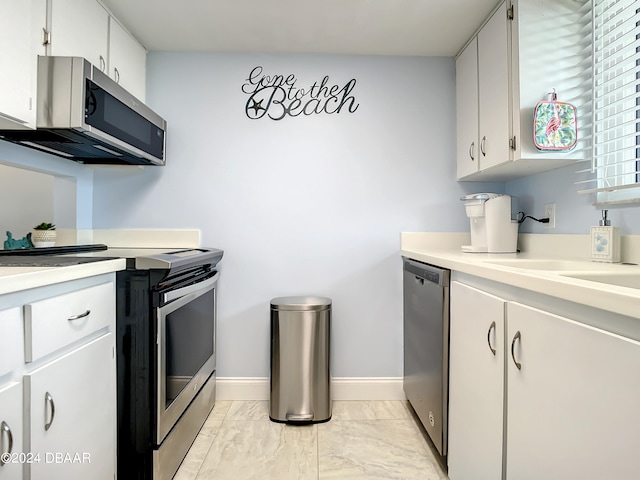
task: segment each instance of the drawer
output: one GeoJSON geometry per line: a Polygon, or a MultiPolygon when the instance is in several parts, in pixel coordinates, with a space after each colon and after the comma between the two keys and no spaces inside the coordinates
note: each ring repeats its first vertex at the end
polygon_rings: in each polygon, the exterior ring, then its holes
{"type": "Polygon", "coordinates": [[[8,373],[21,366],[23,362],[23,343],[22,320],[22,308],[16,307],[0,311],[0,377],[8,373]]]}
{"type": "Polygon", "coordinates": [[[62,348],[95,332],[111,325],[115,326],[115,290],[113,282],[107,283],[31,303],[24,306],[25,328],[25,362],[31,362],[62,348]]]}

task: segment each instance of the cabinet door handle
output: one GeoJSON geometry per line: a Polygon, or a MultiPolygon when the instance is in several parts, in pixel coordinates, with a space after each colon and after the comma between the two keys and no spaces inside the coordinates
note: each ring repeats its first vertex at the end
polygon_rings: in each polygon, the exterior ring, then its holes
{"type": "Polygon", "coordinates": [[[522,341],[521,340],[521,334],[518,330],[513,338],[511,345],[511,353],[513,361],[516,366],[520,371],[521,369],[521,363],[517,362],[515,357],[515,353],[514,348],[515,350],[515,344],[516,340],[522,341]]]}
{"type": "Polygon", "coordinates": [[[114,67],[114,79],[119,85],[120,75],[118,69],[114,67]]]}
{"type": "Polygon", "coordinates": [[[46,419],[46,412],[47,406],[50,406],[51,415],[50,417],[50,421],[44,424],[45,431],[48,431],[52,425],[55,415],[55,404],[52,397],[49,392],[46,392],[45,397],[45,421],[46,419]]]}
{"type": "Polygon", "coordinates": [[[487,334],[487,341],[489,348],[491,352],[495,357],[496,353],[496,349],[495,349],[492,347],[490,339],[491,335],[491,331],[494,330],[495,332],[496,324],[494,320],[491,324],[487,334]]]}
{"type": "Polygon", "coordinates": [[[480,149],[483,156],[486,156],[485,143],[486,145],[486,136],[483,136],[482,141],[481,139],[480,149]]]}
{"type": "Polygon", "coordinates": [[[106,62],[103,56],[101,54],[99,58],[100,62],[100,70],[104,72],[106,67],[106,62]]]}
{"type": "Polygon", "coordinates": [[[472,161],[475,161],[474,154],[475,142],[473,142],[470,144],[469,151],[469,155],[472,161]]]}
{"type": "Polygon", "coordinates": [[[46,46],[50,44],[51,42],[51,33],[44,28],[42,28],[42,46],[46,46]]]}
{"type": "MultiPolygon", "coordinates": [[[[8,438],[8,447],[6,453],[7,455],[12,453],[13,445],[13,436],[10,428],[8,424],[3,420],[0,425],[0,434],[6,433],[8,438]]],[[[4,461],[5,455],[0,455],[0,467],[5,466],[3,465],[8,462],[4,461]]]]}
{"type": "Polygon", "coordinates": [[[80,314],[71,316],[68,319],[68,321],[72,321],[80,319],[86,317],[91,313],[90,310],[86,310],[86,311],[80,314]]]}

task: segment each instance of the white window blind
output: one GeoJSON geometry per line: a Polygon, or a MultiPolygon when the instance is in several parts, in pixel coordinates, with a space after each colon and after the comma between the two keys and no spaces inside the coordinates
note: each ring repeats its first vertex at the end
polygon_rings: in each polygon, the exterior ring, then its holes
{"type": "Polygon", "coordinates": [[[580,193],[597,193],[596,204],[640,202],[640,2],[636,0],[593,0],[592,9],[593,41],[593,115],[592,132],[593,152],[592,171],[596,175],[590,180],[592,187],[580,193]]]}

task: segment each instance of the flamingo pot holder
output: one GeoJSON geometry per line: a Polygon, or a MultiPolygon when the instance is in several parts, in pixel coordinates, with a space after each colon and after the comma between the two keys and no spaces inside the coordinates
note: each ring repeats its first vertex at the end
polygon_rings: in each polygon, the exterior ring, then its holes
{"type": "Polygon", "coordinates": [[[550,100],[539,101],[534,110],[534,118],[533,127],[534,143],[537,149],[541,151],[569,151],[574,148],[577,142],[577,111],[575,106],[569,103],[557,101],[557,95],[553,93],[550,100]]]}

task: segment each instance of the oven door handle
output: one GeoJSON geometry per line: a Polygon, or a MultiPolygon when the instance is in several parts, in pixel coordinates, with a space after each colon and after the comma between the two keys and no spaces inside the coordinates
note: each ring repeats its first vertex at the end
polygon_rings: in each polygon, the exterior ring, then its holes
{"type": "Polygon", "coordinates": [[[162,296],[162,303],[164,304],[179,298],[204,289],[207,289],[213,285],[218,281],[219,274],[217,271],[216,274],[208,279],[201,282],[164,293],[162,296]]]}

